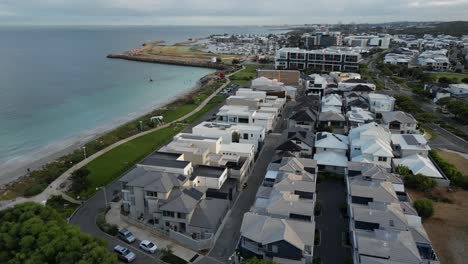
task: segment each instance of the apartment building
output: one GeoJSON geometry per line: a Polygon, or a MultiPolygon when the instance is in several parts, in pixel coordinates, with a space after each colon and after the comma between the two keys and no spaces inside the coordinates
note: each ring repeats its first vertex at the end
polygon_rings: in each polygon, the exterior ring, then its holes
{"type": "Polygon", "coordinates": [[[430,67],[434,70],[439,71],[446,71],[448,70],[450,66],[450,62],[447,56],[447,49],[442,49],[438,50],[427,50],[419,54],[417,61],[418,61],[418,65],[425,67],[430,67]]]}
{"type": "Polygon", "coordinates": [[[352,70],[354,71],[359,69],[359,63],[361,59],[361,55],[357,52],[340,49],[330,49],[332,48],[317,50],[305,50],[297,48],[282,48],[276,52],[275,61],[275,65],[276,69],[290,69],[303,70],[309,68],[320,69],[320,70],[329,72],[334,71],[343,71],[352,70]]]}
{"type": "Polygon", "coordinates": [[[346,177],[350,237],[352,246],[354,263],[396,263],[415,264],[422,263],[439,264],[438,260],[429,238],[416,211],[412,206],[405,192],[401,179],[396,175],[391,174],[375,166],[362,165],[354,162],[350,167],[350,174],[346,177]]]}

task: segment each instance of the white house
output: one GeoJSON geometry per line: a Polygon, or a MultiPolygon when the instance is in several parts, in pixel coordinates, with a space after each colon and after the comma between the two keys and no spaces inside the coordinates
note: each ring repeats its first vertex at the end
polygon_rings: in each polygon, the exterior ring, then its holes
{"type": "Polygon", "coordinates": [[[316,134],[315,141],[315,151],[314,160],[316,160],[318,165],[321,170],[343,174],[348,163],[347,152],[349,147],[348,144],[348,137],[344,135],[337,134],[333,134],[328,132],[320,132],[316,134]]]}
{"type": "Polygon", "coordinates": [[[399,157],[406,157],[411,156],[417,154],[426,157],[428,156],[428,153],[431,149],[423,135],[419,134],[392,134],[391,139],[393,148],[395,151],[395,155],[399,157]]]}
{"type": "Polygon", "coordinates": [[[449,90],[452,95],[454,96],[468,94],[468,84],[450,84],[449,86],[449,90]]]}
{"type": "Polygon", "coordinates": [[[394,157],[391,145],[391,134],[389,130],[374,122],[373,122],[351,129],[348,136],[350,143],[350,155],[351,161],[373,163],[389,169],[391,168],[391,159],[394,157]]]}
{"type": "Polygon", "coordinates": [[[395,101],[394,97],[382,94],[381,94],[372,93],[367,95],[369,99],[370,110],[375,113],[389,112],[394,110],[395,101]]]}
{"type": "Polygon", "coordinates": [[[401,165],[409,168],[414,175],[421,174],[428,177],[440,179],[444,178],[429,158],[425,156],[418,154],[413,155],[402,158],[393,160],[394,167],[401,165]]]}
{"type": "Polygon", "coordinates": [[[350,128],[352,128],[360,126],[360,125],[368,123],[374,121],[374,114],[366,110],[362,109],[358,107],[356,107],[346,113],[346,117],[349,129],[350,128]]]}
{"type": "Polygon", "coordinates": [[[257,151],[260,144],[264,141],[266,133],[264,126],[258,126],[239,124],[233,124],[214,122],[203,122],[192,128],[192,133],[196,135],[209,136],[222,137],[222,143],[244,143],[253,144],[255,147],[255,151],[257,151]]]}
{"type": "Polygon", "coordinates": [[[340,95],[334,94],[329,94],[331,95],[327,95],[322,98],[321,107],[322,105],[321,112],[330,112],[341,113],[342,103],[342,98],[340,95]]]}

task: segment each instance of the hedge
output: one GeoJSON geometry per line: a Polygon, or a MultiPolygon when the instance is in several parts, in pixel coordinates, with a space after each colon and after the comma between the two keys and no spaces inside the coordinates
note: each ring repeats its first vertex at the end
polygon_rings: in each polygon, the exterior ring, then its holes
{"type": "Polygon", "coordinates": [[[446,161],[438,155],[436,151],[430,149],[429,153],[430,157],[435,161],[442,170],[446,176],[450,179],[452,185],[460,187],[466,190],[468,190],[468,177],[464,176],[462,172],[461,172],[453,165],[446,161]]]}

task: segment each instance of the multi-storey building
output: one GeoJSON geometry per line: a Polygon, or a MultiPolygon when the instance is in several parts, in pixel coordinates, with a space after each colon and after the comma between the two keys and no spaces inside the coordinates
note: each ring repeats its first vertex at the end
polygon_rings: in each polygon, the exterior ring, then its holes
{"type": "Polygon", "coordinates": [[[307,50],[296,48],[282,48],[276,52],[275,61],[275,65],[276,69],[294,69],[303,70],[308,68],[312,68],[330,72],[335,71],[358,70],[361,57],[359,53],[353,51],[342,49],[337,49],[329,48],[317,50],[307,50]]]}

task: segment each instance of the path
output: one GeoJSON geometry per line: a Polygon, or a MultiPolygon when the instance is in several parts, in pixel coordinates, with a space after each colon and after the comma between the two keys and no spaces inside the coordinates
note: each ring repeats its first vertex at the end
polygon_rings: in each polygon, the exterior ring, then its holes
{"type": "Polygon", "coordinates": [[[226,76],[227,82],[219,88],[208,97],[195,109],[183,116],[173,121],[149,130],[139,133],[115,143],[97,152],[78,163],[73,166],[56,179],[41,193],[35,196],[27,198],[23,197],[19,197],[15,199],[6,201],[0,201],[0,210],[10,207],[20,203],[27,202],[45,203],[51,196],[58,195],[62,195],[63,193],[60,186],[66,182],[73,172],[85,166],[102,155],[115,148],[132,140],[167,127],[182,121],[188,118],[203,109],[209,102],[212,99],[227,86],[231,83],[229,77],[245,69],[243,65],[241,69],[226,76]]]}

